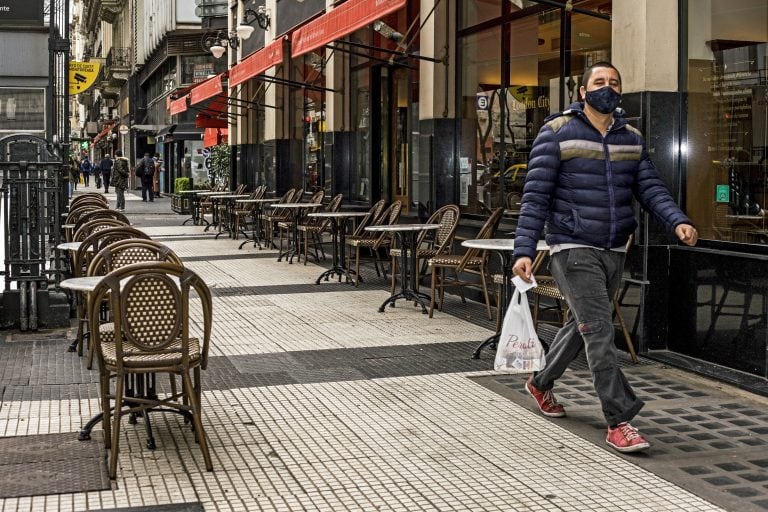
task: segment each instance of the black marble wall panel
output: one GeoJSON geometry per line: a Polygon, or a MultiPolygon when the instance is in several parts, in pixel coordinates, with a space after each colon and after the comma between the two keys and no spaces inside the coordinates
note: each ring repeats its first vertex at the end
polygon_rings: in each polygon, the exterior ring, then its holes
{"type": "Polygon", "coordinates": [[[325,134],[325,147],[326,179],[329,175],[332,180],[332,194],[342,193],[346,199],[351,197],[353,180],[351,175],[353,167],[353,138],[351,132],[329,132],[325,134]]]}
{"type": "Polygon", "coordinates": [[[450,118],[438,118],[434,119],[421,120],[419,125],[420,139],[420,164],[429,166],[421,169],[431,169],[432,181],[434,192],[431,200],[433,208],[452,203],[458,203],[458,171],[455,156],[457,152],[457,120],[450,118]]]}
{"type": "Polygon", "coordinates": [[[768,333],[766,327],[768,316],[768,255],[746,254],[706,248],[672,248],[670,254],[669,304],[672,321],[669,322],[668,348],[673,351],[762,377],[768,377],[766,361],[768,345],[768,333]]]}

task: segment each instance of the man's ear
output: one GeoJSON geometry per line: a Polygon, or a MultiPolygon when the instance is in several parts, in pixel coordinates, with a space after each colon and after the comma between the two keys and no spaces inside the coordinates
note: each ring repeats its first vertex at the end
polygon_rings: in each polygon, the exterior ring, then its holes
{"type": "Polygon", "coordinates": [[[584,86],[583,85],[579,87],[579,98],[580,100],[584,100],[585,98],[586,90],[584,86]]]}

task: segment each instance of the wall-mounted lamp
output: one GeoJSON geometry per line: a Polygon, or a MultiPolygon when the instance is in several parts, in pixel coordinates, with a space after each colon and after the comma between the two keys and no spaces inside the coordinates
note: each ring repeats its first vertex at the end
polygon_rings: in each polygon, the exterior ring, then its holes
{"type": "Polygon", "coordinates": [[[373,29],[384,37],[394,42],[399,43],[404,38],[403,34],[397,31],[393,28],[381,20],[378,20],[373,23],[373,29]]]}
{"type": "Polygon", "coordinates": [[[270,27],[270,16],[269,12],[265,6],[259,6],[256,10],[250,9],[246,9],[243,14],[243,18],[240,24],[236,28],[237,35],[244,40],[248,39],[254,31],[254,27],[250,26],[255,20],[261,29],[266,30],[270,27]]]}
{"type": "Polygon", "coordinates": [[[238,36],[237,32],[233,31],[228,34],[221,30],[214,35],[208,34],[202,40],[202,46],[205,51],[209,51],[215,59],[221,58],[226,51],[227,45],[233,49],[237,49],[239,46],[238,36]]]}

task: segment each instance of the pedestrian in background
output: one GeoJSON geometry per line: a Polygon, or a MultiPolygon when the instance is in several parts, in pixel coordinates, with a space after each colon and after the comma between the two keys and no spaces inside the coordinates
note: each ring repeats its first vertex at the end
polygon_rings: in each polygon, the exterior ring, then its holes
{"type": "Polygon", "coordinates": [[[92,169],[92,165],[87,154],[85,154],[81,162],[80,167],[83,179],[83,184],[87,187],[89,186],[90,176],[92,169]]]}
{"type": "Polygon", "coordinates": [[[513,273],[530,283],[537,242],[546,223],[546,240],[550,248],[550,269],[570,308],[571,316],[557,334],[546,357],[546,367],[526,381],[525,388],[535,399],[541,412],[550,417],[565,417],[565,411],[552,392],[554,383],[584,348],[594,384],[608,426],[606,444],[621,452],[633,452],[646,449],[651,445],[629,422],[645,404],[635,394],[619,366],[614,341],[612,300],[621,282],[627,241],[637,226],[632,202],[634,196],[646,210],[687,245],[695,245],[698,235],[690,220],[675,203],[650,159],[641,133],[627,123],[621,104],[621,76],[611,63],[601,62],[590,66],[583,75],[580,96],[585,101],[572,104],[570,109],[547,118],[531,148],[515,242],[513,273]]]}
{"type": "Polygon", "coordinates": [[[153,179],[155,167],[153,159],[147,151],[144,156],[137,166],[136,172],[136,176],[141,179],[142,202],[153,202],[154,198],[153,193],[153,179]]]}
{"type": "Polygon", "coordinates": [[[69,160],[69,170],[70,192],[70,197],[73,191],[77,190],[77,186],[80,178],[79,163],[76,158],[72,155],[70,155],[69,160]]]}
{"type": "Polygon", "coordinates": [[[128,182],[130,174],[130,167],[128,158],[124,158],[121,150],[115,150],[115,160],[113,164],[112,171],[111,182],[116,193],[117,199],[116,209],[119,211],[125,211],[125,192],[128,187],[128,182]]]}
{"type": "Polygon", "coordinates": [[[102,184],[101,176],[101,172],[100,161],[94,160],[92,168],[92,175],[95,181],[95,185],[97,189],[100,189],[102,184]]]}
{"type": "Polygon", "coordinates": [[[104,187],[104,194],[109,193],[109,187],[111,179],[111,174],[113,166],[113,160],[108,153],[101,161],[99,165],[101,170],[102,179],[104,187]]]}
{"type": "Polygon", "coordinates": [[[160,157],[160,154],[156,152],[153,159],[154,163],[153,185],[153,192],[155,197],[161,197],[160,190],[160,176],[162,161],[160,157]]]}

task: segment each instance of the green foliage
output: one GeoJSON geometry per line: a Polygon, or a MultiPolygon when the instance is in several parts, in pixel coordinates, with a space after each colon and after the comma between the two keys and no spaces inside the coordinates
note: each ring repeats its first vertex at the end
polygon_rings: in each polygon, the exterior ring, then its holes
{"type": "Polygon", "coordinates": [[[230,154],[231,147],[227,144],[219,144],[211,148],[211,167],[210,171],[211,177],[211,181],[216,184],[228,184],[230,180],[230,154]]]}
{"type": "Polygon", "coordinates": [[[191,188],[192,182],[191,178],[187,177],[180,177],[175,179],[174,184],[174,192],[177,193],[183,190],[188,190],[191,188]]]}

